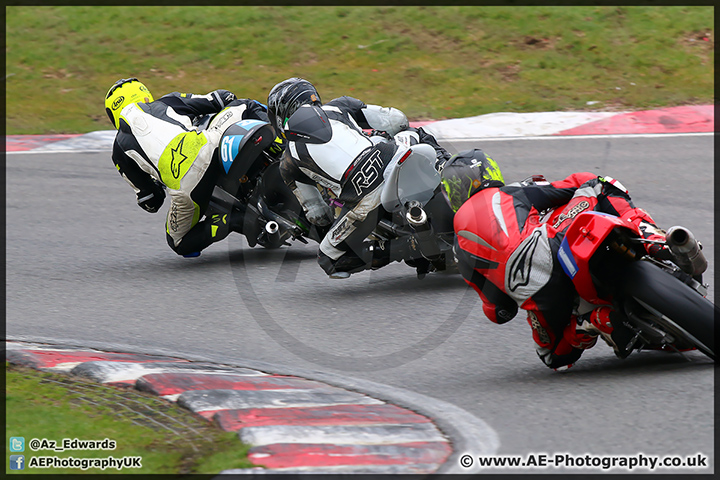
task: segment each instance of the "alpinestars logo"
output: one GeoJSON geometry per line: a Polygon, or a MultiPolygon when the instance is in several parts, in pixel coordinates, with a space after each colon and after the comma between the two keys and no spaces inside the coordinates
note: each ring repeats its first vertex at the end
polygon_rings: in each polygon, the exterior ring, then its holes
{"type": "Polygon", "coordinates": [[[170,166],[171,172],[174,178],[179,178],[180,174],[180,166],[188,157],[181,152],[184,143],[185,137],[183,136],[180,140],[178,144],[176,149],[171,149],[171,154],[172,156],[170,166]]]}
{"type": "Polygon", "coordinates": [[[519,287],[528,285],[533,267],[533,257],[539,241],[542,236],[540,230],[535,230],[530,238],[524,241],[521,249],[515,257],[510,265],[508,265],[509,270],[508,285],[509,290],[513,292],[519,287]]]}

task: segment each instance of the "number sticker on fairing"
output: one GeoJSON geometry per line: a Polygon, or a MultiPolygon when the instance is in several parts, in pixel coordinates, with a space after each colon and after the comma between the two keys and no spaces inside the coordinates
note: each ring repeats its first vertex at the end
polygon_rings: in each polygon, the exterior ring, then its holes
{"type": "Polygon", "coordinates": [[[243,135],[234,135],[230,136],[227,136],[222,139],[221,146],[221,156],[222,164],[226,173],[228,172],[232,164],[234,159],[238,152],[238,147],[241,142],[243,135]]]}

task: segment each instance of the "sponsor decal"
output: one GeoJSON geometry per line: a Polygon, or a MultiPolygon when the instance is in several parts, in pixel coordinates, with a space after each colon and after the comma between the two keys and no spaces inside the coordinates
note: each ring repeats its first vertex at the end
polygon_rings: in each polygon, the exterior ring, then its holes
{"type": "Polygon", "coordinates": [[[340,185],[330,179],[326,178],[315,172],[303,166],[299,166],[300,170],[311,179],[319,184],[324,187],[332,190],[336,190],[340,188],[340,185]]]}
{"type": "Polygon", "coordinates": [[[558,252],[558,258],[565,273],[572,279],[578,273],[578,268],[570,250],[569,244],[566,237],[565,237],[562,242],[561,246],[558,252]]]}
{"type": "Polygon", "coordinates": [[[225,122],[233,116],[233,112],[226,112],[218,121],[215,127],[219,129],[225,122]]]}
{"type": "Polygon", "coordinates": [[[496,310],[496,315],[501,319],[505,321],[508,321],[513,319],[515,315],[512,313],[506,310],[501,308],[501,309],[496,310]]]}
{"type": "Polygon", "coordinates": [[[307,139],[306,140],[312,138],[308,135],[292,131],[289,131],[288,133],[288,137],[297,138],[307,139]]]}
{"type": "Polygon", "coordinates": [[[537,332],[540,342],[546,345],[550,343],[550,338],[547,332],[541,324],[536,314],[532,311],[528,311],[528,318],[530,321],[531,326],[534,331],[537,332]]]}
{"type": "Polygon", "coordinates": [[[348,218],[344,217],[333,230],[331,235],[333,239],[333,241],[337,242],[342,236],[345,230],[347,229],[348,225],[348,218]]]}
{"type": "Polygon", "coordinates": [[[553,228],[558,229],[561,224],[565,221],[569,219],[575,218],[577,215],[590,207],[590,203],[585,200],[579,203],[573,207],[566,213],[561,213],[558,217],[553,225],[553,228]]]}
{"type": "Polygon", "coordinates": [[[112,106],[112,110],[117,110],[123,103],[125,101],[124,96],[120,96],[113,102],[112,106]]]}
{"type": "Polygon", "coordinates": [[[169,225],[170,229],[174,232],[178,232],[178,209],[177,204],[173,203],[171,206],[171,212],[170,216],[169,225]]]}

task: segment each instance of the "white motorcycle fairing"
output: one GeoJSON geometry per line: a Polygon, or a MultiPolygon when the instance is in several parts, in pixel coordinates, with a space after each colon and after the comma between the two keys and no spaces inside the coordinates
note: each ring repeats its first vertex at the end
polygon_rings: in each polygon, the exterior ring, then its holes
{"type": "Polygon", "coordinates": [[[431,199],[435,190],[442,180],[440,174],[434,167],[436,159],[435,150],[428,144],[418,144],[408,148],[401,146],[384,172],[385,182],[381,197],[381,202],[384,209],[389,212],[395,212],[401,210],[408,202],[417,201],[423,206],[431,199]]]}

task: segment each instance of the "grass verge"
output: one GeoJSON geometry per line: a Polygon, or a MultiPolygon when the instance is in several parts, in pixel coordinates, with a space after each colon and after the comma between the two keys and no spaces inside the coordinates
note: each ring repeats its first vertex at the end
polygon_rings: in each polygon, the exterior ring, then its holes
{"type": "Polygon", "coordinates": [[[225,87],[240,96],[264,101],[273,84],[292,76],[301,76],[315,83],[324,101],[348,94],[370,103],[399,107],[413,120],[459,118],[497,112],[642,109],[714,102],[714,41],[713,6],[701,6],[191,6],[7,6],[6,10],[6,121],[8,134],[79,133],[112,128],[104,111],[103,96],[116,79],[137,76],[157,96],[174,91],[202,93],[225,87]]]}
{"type": "MultiPolygon", "coordinates": [[[[6,438],[8,443],[6,456],[21,454],[25,456],[25,468],[22,473],[60,474],[71,473],[214,474],[229,468],[248,468],[253,465],[247,460],[248,446],[242,444],[235,433],[224,432],[208,422],[165,400],[130,389],[107,386],[64,375],[42,372],[19,366],[6,364],[6,438]],[[83,459],[112,457],[117,458],[141,456],[141,469],[92,468],[85,470],[78,468],[28,468],[33,457],[42,456],[83,459]],[[102,440],[107,439],[117,442],[114,450],[77,450],[60,452],[52,450],[33,451],[28,447],[32,439],[50,439],[61,445],[63,439],[102,440]],[[9,437],[25,437],[25,452],[10,452],[9,437]]],[[[11,471],[9,461],[5,473],[20,473],[19,469],[11,471]]]]}

